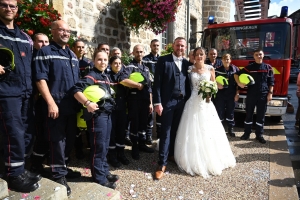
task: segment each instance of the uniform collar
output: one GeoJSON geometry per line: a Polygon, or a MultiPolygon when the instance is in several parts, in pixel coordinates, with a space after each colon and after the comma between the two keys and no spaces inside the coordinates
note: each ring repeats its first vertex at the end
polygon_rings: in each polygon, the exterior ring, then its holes
{"type": "Polygon", "coordinates": [[[154,58],[158,58],[159,56],[159,55],[158,53],[156,57],[153,53],[152,55],[152,52],[150,52],[149,55],[154,58]]]}
{"type": "MultiPolygon", "coordinates": [[[[6,25],[0,20],[0,27],[1,29],[5,29],[7,31],[5,32],[12,33],[12,31],[9,31],[13,29],[8,29],[6,25]]],[[[16,24],[14,24],[15,36],[16,34],[16,36],[20,34],[20,30],[16,24]]]]}
{"type": "Polygon", "coordinates": [[[99,70],[95,67],[94,66],[93,70],[98,73],[102,75],[103,76],[105,76],[105,72],[103,72],[99,70]]]}
{"type": "MultiPolygon", "coordinates": [[[[57,51],[63,48],[55,42],[53,41],[50,42],[51,47],[53,50],[57,50],[57,51]]],[[[66,50],[68,48],[66,45],[66,50]]]]}

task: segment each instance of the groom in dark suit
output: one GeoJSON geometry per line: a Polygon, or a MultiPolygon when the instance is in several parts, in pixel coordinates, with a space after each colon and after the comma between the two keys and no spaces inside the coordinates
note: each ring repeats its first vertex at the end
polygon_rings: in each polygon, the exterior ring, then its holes
{"type": "Polygon", "coordinates": [[[153,99],[156,113],[161,116],[161,132],[159,146],[159,160],[155,175],[155,179],[161,179],[166,169],[167,160],[174,160],[174,146],[176,134],[185,103],[189,97],[191,92],[188,76],[188,71],[189,63],[183,56],[186,49],[186,41],[184,37],[179,37],[174,40],[172,47],[173,47],[173,53],[168,55],[159,57],[156,67],[154,78],[153,99]]]}

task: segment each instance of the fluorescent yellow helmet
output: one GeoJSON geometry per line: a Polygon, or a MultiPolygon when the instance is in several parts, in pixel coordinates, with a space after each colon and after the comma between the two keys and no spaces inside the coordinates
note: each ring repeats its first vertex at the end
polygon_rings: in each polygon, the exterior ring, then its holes
{"type": "Polygon", "coordinates": [[[83,109],[81,109],[80,112],[77,113],[77,127],[81,129],[86,129],[87,127],[86,122],[83,118],[83,109]]]}
{"type": "Polygon", "coordinates": [[[241,74],[239,77],[239,81],[243,84],[247,85],[251,85],[255,84],[255,82],[253,78],[253,77],[248,74],[241,74]]]}
{"type": "Polygon", "coordinates": [[[216,82],[222,85],[224,87],[222,88],[227,88],[228,86],[228,81],[225,77],[221,76],[217,76],[216,78],[216,82]]]}
{"type": "Polygon", "coordinates": [[[90,85],[92,86],[88,86],[83,92],[83,93],[87,99],[95,103],[97,103],[102,98],[106,95],[106,91],[103,89],[98,86],[100,85],[90,85]]]}
{"type": "Polygon", "coordinates": [[[144,81],[144,79],[143,75],[139,72],[134,72],[130,74],[129,79],[135,82],[139,83],[144,81]]]}

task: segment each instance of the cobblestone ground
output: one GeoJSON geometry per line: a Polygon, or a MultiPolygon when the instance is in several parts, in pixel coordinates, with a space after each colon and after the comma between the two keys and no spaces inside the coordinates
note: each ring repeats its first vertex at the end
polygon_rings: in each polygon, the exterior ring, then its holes
{"type": "MultiPolygon", "coordinates": [[[[117,183],[117,190],[121,192],[123,199],[166,199],[171,200],[175,199],[194,200],[222,199],[226,200],[231,199],[268,199],[269,194],[268,187],[268,183],[270,175],[269,168],[269,142],[265,144],[261,144],[254,140],[255,135],[253,133],[248,141],[243,141],[238,138],[242,135],[242,123],[236,130],[237,138],[232,138],[228,137],[233,152],[237,161],[237,165],[233,168],[225,169],[221,176],[213,176],[207,179],[197,176],[193,177],[182,172],[178,169],[175,163],[169,163],[164,177],[159,181],[153,179],[155,169],[157,164],[158,152],[151,154],[141,153],[141,158],[138,162],[130,158],[130,147],[126,147],[126,154],[131,162],[127,167],[123,165],[120,169],[111,167],[111,172],[120,176],[120,180],[117,183]]],[[[81,172],[83,178],[69,181],[91,181],[88,159],[82,160],[77,160],[74,158],[70,165],[71,168],[81,172]]],[[[265,139],[269,140],[269,130],[265,130],[265,139]]],[[[153,148],[157,147],[155,142],[153,148]]],[[[85,154],[88,154],[88,150],[86,150],[85,154]]]]}

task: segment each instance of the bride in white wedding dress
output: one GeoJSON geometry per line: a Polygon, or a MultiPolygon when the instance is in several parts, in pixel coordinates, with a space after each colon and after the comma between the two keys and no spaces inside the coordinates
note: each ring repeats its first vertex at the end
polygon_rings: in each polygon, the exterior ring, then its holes
{"type": "Polygon", "coordinates": [[[214,70],[212,66],[204,64],[206,57],[204,48],[199,47],[194,50],[194,55],[196,63],[191,69],[190,76],[192,88],[192,95],[186,103],[177,132],[175,144],[175,151],[174,158],[179,168],[184,171],[193,176],[197,174],[207,178],[211,175],[220,175],[223,169],[230,167],[234,167],[236,165],[236,161],[231,149],[224,129],[219,118],[213,103],[211,101],[208,103],[202,99],[202,95],[198,95],[198,86],[200,81],[205,80],[215,80],[214,70]]]}

